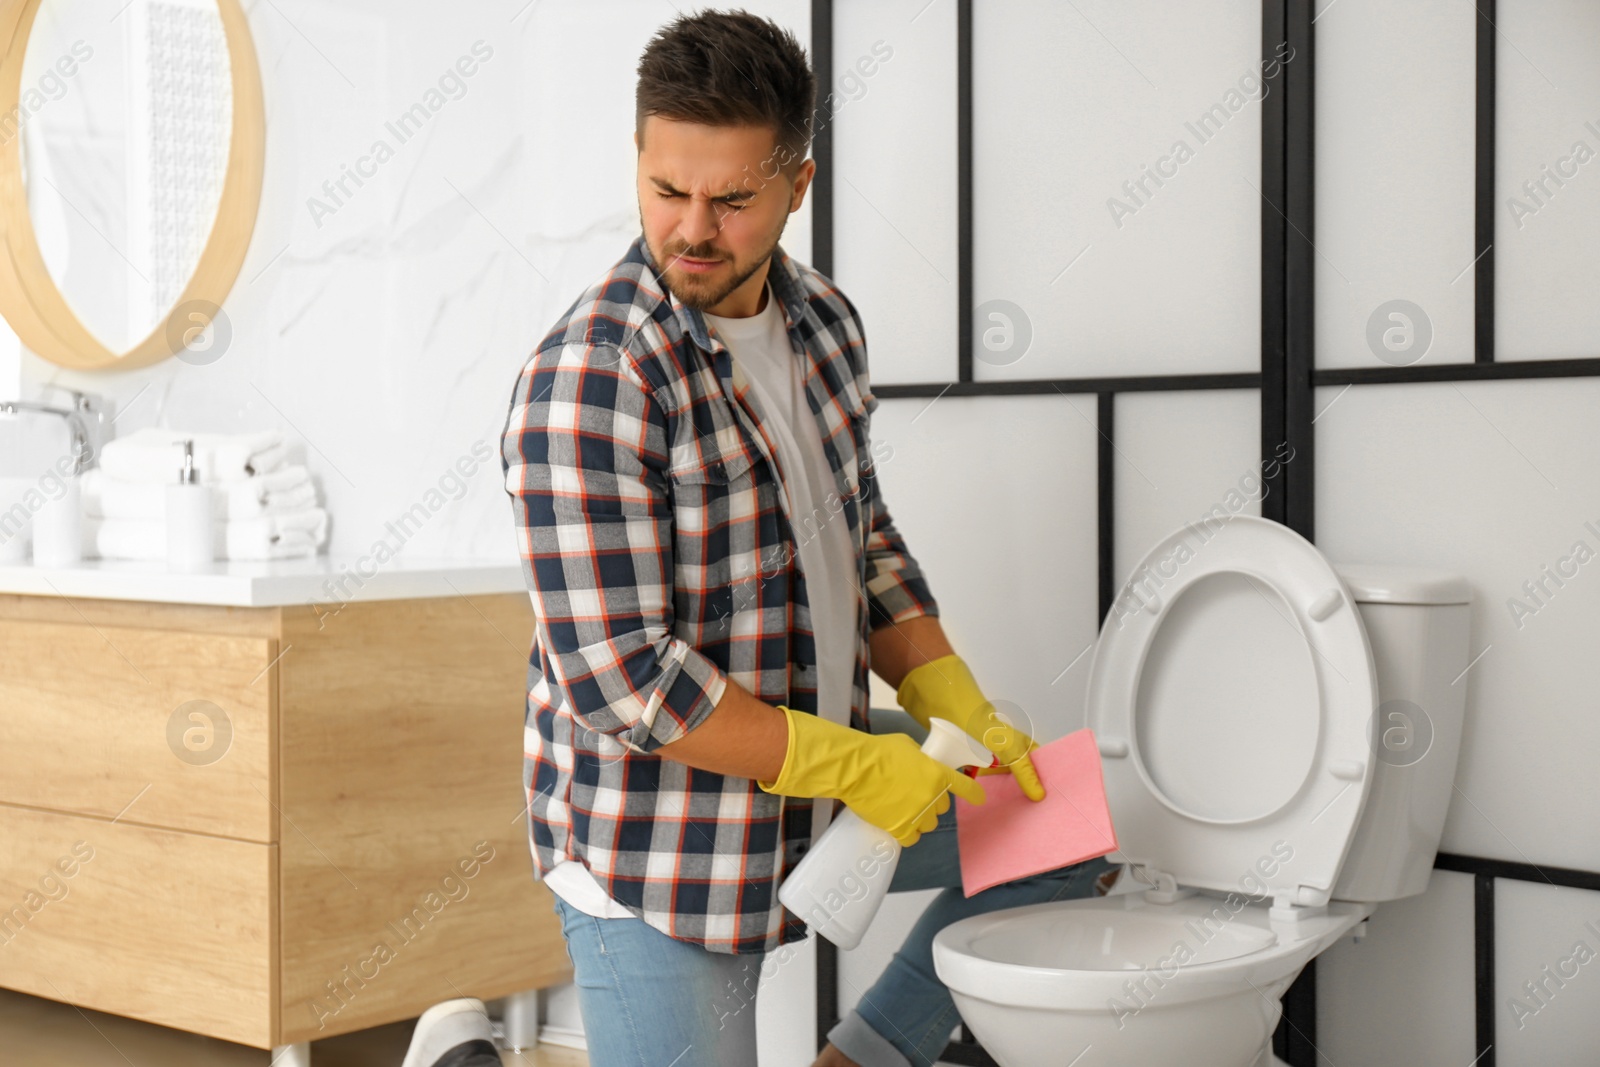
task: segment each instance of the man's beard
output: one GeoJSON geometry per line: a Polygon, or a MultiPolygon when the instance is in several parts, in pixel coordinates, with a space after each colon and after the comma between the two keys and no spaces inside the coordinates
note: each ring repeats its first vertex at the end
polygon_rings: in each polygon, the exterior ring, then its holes
{"type": "MultiPolygon", "coordinates": [[[[685,306],[704,312],[722,302],[730,294],[750,279],[774,253],[784,230],[781,225],[765,249],[741,269],[736,262],[727,274],[731,276],[723,279],[685,272],[675,263],[679,257],[686,255],[690,258],[712,258],[697,256],[694,248],[686,246],[669,255],[664,255],[651,248],[652,257],[659,263],[661,279],[685,306]]],[[[716,256],[724,262],[729,262],[721,256],[716,256]]]]}

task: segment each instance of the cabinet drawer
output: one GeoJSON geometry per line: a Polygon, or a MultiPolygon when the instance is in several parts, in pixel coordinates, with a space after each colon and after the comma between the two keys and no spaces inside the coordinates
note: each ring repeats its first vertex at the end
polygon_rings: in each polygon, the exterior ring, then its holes
{"type": "Polygon", "coordinates": [[[263,1048],[274,1044],[273,992],[276,846],[170,831],[0,804],[0,986],[263,1048]]]}
{"type": "Polygon", "coordinates": [[[268,637],[0,619],[0,752],[0,801],[149,825],[235,837],[264,843],[276,840],[272,784],[277,641],[268,637]]]}
{"type": "Polygon", "coordinates": [[[549,890],[532,878],[521,779],[526,652],[511,636],[532,633],[532,615],[527,595],[351,603],[327,626],[309,607],[285,612],[282,641],[292,648],[282,661],[280,900],[281,1043],[320,1039],[418,1016],[431,1005],[460,995],[487,998],[571,980],[571,968],[549,890]]]}

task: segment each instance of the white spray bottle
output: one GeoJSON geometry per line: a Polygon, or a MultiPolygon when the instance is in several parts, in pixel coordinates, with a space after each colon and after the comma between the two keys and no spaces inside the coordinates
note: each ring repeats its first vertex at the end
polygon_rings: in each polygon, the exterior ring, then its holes
{"type": "MultiPolygon", "coordinates": [[[[837,813],[816,844],[779,888],[778,900],[820,934],[842,949],[856,948],[879,908],[898,863],[901,847],[890,833],[864,820],[846,807],[837,813]]],[[[952,768],[972,765],[988,767],[993,755],[947,719],[931,718],[928,736],[920,751],[952,768]]]]}

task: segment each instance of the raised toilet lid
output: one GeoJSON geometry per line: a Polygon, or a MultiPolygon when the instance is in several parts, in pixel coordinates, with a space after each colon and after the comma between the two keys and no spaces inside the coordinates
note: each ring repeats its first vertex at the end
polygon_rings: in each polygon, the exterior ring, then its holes
{"type": "Polygon", "coordinates": [[[1244,893],[1256,899],[1287,894],[1295,904],[1325,903],[1351,839],[1372,775],[1370,733],[1378,693],[1373,660],[1356,605],[1333,567],[1312,544],[1282,524],[1251,516],[1236,516],[1219,525],[1189,524],[1154,545],[1121,589],[1094,648],[1087,699],[1088,717],[1100,747],[1108,799],[1123,859],[1173,876],[1178,885],[1244,893]]]}

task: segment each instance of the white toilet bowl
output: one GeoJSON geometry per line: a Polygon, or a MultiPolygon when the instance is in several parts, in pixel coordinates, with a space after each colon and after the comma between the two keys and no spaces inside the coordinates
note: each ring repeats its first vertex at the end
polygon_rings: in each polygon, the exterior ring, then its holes
{"type": "Polygon", "coordinates": [[[1089,671],[1086,711],[1098,745],[1118,848],[1111,859],[1129,863],[1146,891],[1014,908],[965,919],[941,930],[932,944],[935,969],[969,1027],[1001,1066],[1273,1067],[1270,1038],[1280,1016],[1279,999],[1308,962],[1363,921],[1379,903],[1423,892],[1443,827],[1459,747],[1465,687],[1454,685],[1467,665],[1471,591],[1461,578],[1433,571],[1377,566],[1333,567],[1310,542],[1277,523],[1240,515],[1217,527],[1180,529],[1156,545],[1134,570],[1100,632],[1089,671]]]}
{"type": "Polygon", "coordinates": [[[1238,895],[1193,895],[1170,904],[1154,904],[1136,893],[1007,909],[954,924],[935,939],[933,950],[937,972],[952,994],[960,1014],[987,1051],[1001,1064],[1089,1067],[1108,1064],[1172,1065],[1176,1067],[1233,1067],[1272,1062],[1266,1049],[1280,1014],[1279,999],[1309,961],[1371,914],[1373,905],[1333,903],[1322,916],[1294,923],[1271,922],[1268,905],[1238,895]]]}

